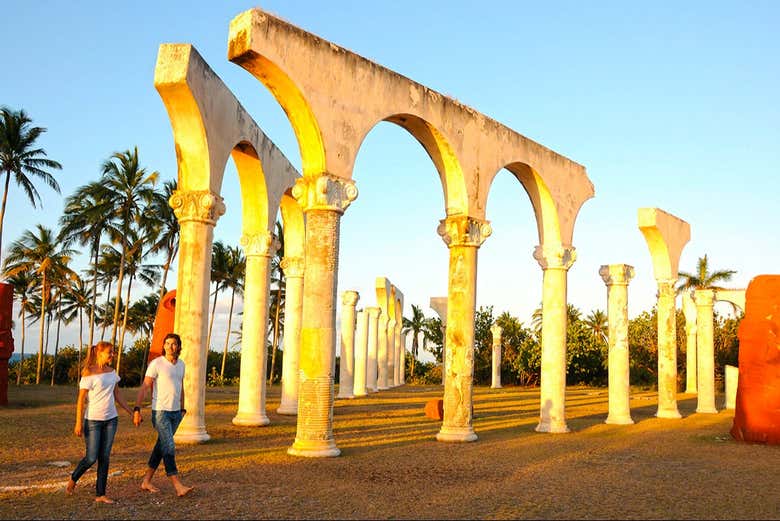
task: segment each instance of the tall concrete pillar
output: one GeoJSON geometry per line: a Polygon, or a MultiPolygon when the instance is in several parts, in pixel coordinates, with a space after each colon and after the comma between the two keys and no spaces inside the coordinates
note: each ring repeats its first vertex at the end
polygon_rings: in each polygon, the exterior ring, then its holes
{"type": "Polygon", "coordinates": [[[477,249],[492,232],[489,223],[467,216],[451,216],[441,221],[437,231],[448,247],[450,255],[449,272],[445,367],[446,373],[444,400],[444,416],[442,426],[436,437],[438,441],[463,442],[473,441],[477,438],[472,423],[474,352],[474,318],[476,301],[477,249]]]}
{"type": "Polygon", "coordinates": [[[406,362],[405,364],[406,356],[406,344],[407,332],[401,331],[400,356],[401,360],[400,365],[400,381],[401,385],[405,385],[405,374],[406,362]]]}
{"type": "Polygon", "coordinates": [[[386,314],[380,314],[378,319],[377,350],[377,364],[378,368],[377,373],[377,386],[378,390],[386,390],[389,388],[387,375],[388,361],[387,359],[388,355],[387,350],[388,346],[387,331],[387,325],[389,320],[386,314]]]}
{"type": "Polygon", "coordinates": [[[697,310],[697,372],[698,388],[697,413],[718,413],[715,403],[714,349],[714,316],[713,312],[714,298],[714,289],[698,289],[693,292],[697,310]]]}
{"type": "Polygon", "coordinates": [[[379,307],[367,307],[365,310],[368,316],[367,354],[367,368],[366,370],[367,390],[370,394],[378,391],[378,342],[379,318],[381,311],[379,307]]]}
{"type": "Polygon", "coordinates": [[[566,364],[567,293],[567,272],[576,259],[575,248],[558,245],[552,246],[539,245],[534,252],[534,257],[543,269],[542,338],[540,393],[540,421],[535,430],[539,432],[562,433],[569,431],[565,418],[566,364]]]}
{"type": "Polygon", "coordinates": [[[390,388],[397,386],[395,379],[396,359],[395,338],[396,320],[393,318],[389,318],[387,326],[387,387],[390,388]]]}
{"type": "Polygon", "coordinates": [[[246,260],[244,302],[239,389],[238,412],[231,422],[236,425],[247,426],[261,426],[270,423],[266,411],[266,372],[267,362],[266,343],[268,324],[270,259],[280,245],[272,234],[267,232],[243,235],[240,242],[245,251],[246,260]]]}
{"type": "Polygon", "coordinates": [[[630,281],[634,276],[634,267],[624,264],[602,265],[599,272],[607,287],[608,315],[608,340],[609,350],[608,354],[609,412],[605,424],[634,424],[630,412],[630,375],[628,333],[628,286],[630,281]]]}
{"type": "Polygon", "coordinates": [[[353,395],[357,397],[367,396],[366,379],[367,374],[368,320],[368,313],[364,310],[359,310],[356,316],[355,343],[355,363],[353,389],[353,395]]]}
{"type": "Polygon", "coordinates": [[[285,317],[283,343],[284,350],[281,389],[281,401],[276,413],[284,415],[297,415],[298,403],[298,376],[304,278],[304,257],[284,257],[281,262],[281,266],[286,278],[285,301],[285,317]]]}
{"type": "Polygon", "coordinates": [[[225,204],[220,196],[207,190],[199,191],[176,190],[169,200],[180,225],[179,252],[179,261],[177,281],[177,303],[175,309],[175,330],[181,336],[183,349],[181,357],[187,367],[183,387],[183,391],[188,411],[177,430],[176,441],[184,443],[198,443],[210,439],[205,426],[205,388],[208,347],[205,343],[207,332],[207,318],[204,313],[208,308],[213,230],[217,220],[225,211],[225,204]]]}
{"type": "Polygon", "coordinates": [[[682,307],[685,318],[686,340],[686,386],[685,393],[689,393],[693,394],[697,393],[697,310],[696,305],[690,292],[684,291],[682,294],[682,307]]]}
{"type": "Polygon", "coordinates": [[[658,405],[656,416],[660,418],[681,418],[676,401],[677,383],[676,311],[675,302],[675,284],[678,278],[678,265],[681,252],[685,245],[690,239],[690,224],[657,208],[639,208],[638,213],[638,225],[646,241],[652,258],[654,275],[658,286],[657,314],[658,326],[658,405]]]}
{"type": "Polygon", "coordinates": [[[340,454],[332,434],[334,391],[334,368],[336,335],[335,326],[335,313],[338,266],[340,218],[344,211],[357,196],[357,189],[352,181],[328,174],[305,176],[298,180],[292,190],[292,195],[298,202],[306,217],[305,261],[306,273],[305,277],[299,367],[299,401],[296,438],[288,453],[292,455],[312,457],[336,456],[340,454]]]}
{"type": "Polygon", "coordinates": [[[342,295],[341,330],[340,373],[339,393],[337,398],[354,398],[353,392],[355,363],[354,343],[355,329],[355,307],[359,298],[359,293],[356,291],[345,291],[342,295]]]}
{"type": "Polygon", "coordinates": [[[501,342],[502,328],[497,324],[493,324],[490,329],[492,336],[492,377],[491,388],[501,388],[501,342]]]}

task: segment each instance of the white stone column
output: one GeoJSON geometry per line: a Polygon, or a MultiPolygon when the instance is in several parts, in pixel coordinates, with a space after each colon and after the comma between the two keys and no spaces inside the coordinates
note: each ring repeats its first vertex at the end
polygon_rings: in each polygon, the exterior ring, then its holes
{"type": "Polygon", "coordinates": [[[340,218],[346,208],[357,196],[357,189],[352,181],[328,174],[309,175],[298,179],[291,192],[303,210],[306,218],[305,263],[305,276],[299,369],[299,401],[296,438],[288,453],[292,455],[312,457],[326,457],[340,455],[332,431],[333,420],[335,347],[336,337],[335,323],[336,293],[338,279],[339,235],[340,218]]]}
{"type": "Polygon", "coordinates": [[[379,316],[378,321],[377,350],[377,363],[378,367],[377,380],[377,386],[378,390],[388,390],[388,349],[387,326],[389,319],[384,313],[379,316]]]}
{"type": "Polygon", "coordinates": [[[401,385],[405,385],[405,371],[406,363],[405,365],[406,355],[406,344],[407,332],[401,331],[401,342],[400,346],[401,352],[400,377],[400,381],[401,385]]]}
{"type": "Polygon", "coordinates": [[[337,398],[353,398],[354,372],[355,363],[354,344],[355,322],[355,307],[359,298],[359,293],[356,291],[345,291],[342,295],[341,330],[340,373],[339,393],[337,398]]]}
{"type": "Polygon", "coordinates": [[[176,190],[169,200],[180,225],[177,301],[175,309],[175,330],[183,340],[181,357],[187,368],[183,385],[186,406],[188,410],[177,431],[175,441],[183,443],[199,443],[210,439],[205,427],[205,388],[208,347],[205,342],[207,334],[207,323],[213,231],[217,219],[226,212],[222,197],[209,191],[190,191],[176,190]]]}
{"type": "Polygon", "coordinates": [[[474,319],[476,300],[477,256],[478,248],[492,232],[489,223],[467,216],[451,216],[441,221],[437,231],[449,248],[450,257],[449,270],[446,342],[446,376],[444,398],[444,416],[441,429],[436,437],[438,441],[459,442],[468,442],[478,439],[472,424],[473,394],[474,347],[474,319]]]}
{"type": "Polygon", "coordinates": [[[658,408],[656,416],[660,418],[681,418],[677,405],[676,395],[677,387],[677,362],[676,329],[675,280],[658,280],[657,326],[658,336],[658,408]]]}
{"type": "Polygon", "coordinates": [[[698,289],[693,293],[697,309],[697,371],[698,389],[696,413],[718,413],[715,403],[714,351],[714,317],[713,313],[714,295],[714,289],[698,289]]]}
{"type": "Polygon", "coordinates": [[[490,329],[492,336],[492,379],[491,388],[502,388],[501,379],[501,344],[502,328],[497,324],[493,324],[490,329]]]}
{"type": "Polygon", "coordinates": [[[267,425],[270,421],[266,413],[266,371],[267,363],[266,342],[268,327],[270,259],[280,245],[272,234],[266,231],[260,233],[242,235],[240,242],[245,251],[246,259],[241,351],[238,409],[236,415],[232,420],[233,424],[243,426],[258,426],[267,425]]]}
{"type": "Polygon", "coordinates": [[[391,388],[396,386],[395,377],[396,358],[395,343],[395,330],[396,320],[393,318],[389,318],[387,325],[387,387],[391,388]]]}
{"type": "Polygon", "coordinates": [[[682,306],[685,318],[686,338],[686,389],[684,393],[697,394],[697,328],[696,324],[697,314],[697,310],[696,305],[689,291],[682,292],[682,306]]]}
{"type": "Polygon", "coordinates": [[[630,281],[634,276],[634,267],[624,264],[614,264],[610,265],[602,265],[599,272],[607,287],[608,315],[608,374],[609,412],[605,424],[633,424],[630,411],[630,374],[628,332],[628,286],[630,281]]]}
{"type": "Polygon", "coordinates": [[[735,409],[737,386],[738,387],[739,368],[731,365],[725,365],[725,396],[724,409],[735,409]]]}
{"type": "Polygon", "coordinates": [[[356,320],[355,343],[355,363],[353,389],[353,395],[357,397],[367,396],[367,357],[368,353],[367,349],[368,345],[368,313],[364,310],[357,311],[356,320]]]}
{"type": "Polygon", "coordinates": [[[304,278],[304,257],[284,257],[281,262],[281,267],[284,272],[286,280],[285,299],[285,321],[283,335],[283,346],[284,350],[281,387],[281,401],[276,413],[284,415],[297,415],[298,403],[298,375],[304,278]]]}
{"type": "Polygon", "coordinates": [[[565,418],[566,364],[567,294],[567,272],[576,259],[575,248],[558,245],[550,246],[541,245],[535,248],[534,257],[543,269],[542,332],[541,372],[540,385],[540,421],[535,430],[539,432],[561,433],[569,431],[565,418]]]}
{"type": "Polygon", "coordinates": [[[378,307],[367,307],[365,310],[368,316],[367,356],[366,383],[368,392],[373,393],[378,391],[378,343],[379,317],[381,314],[381,309],[378,307]]]}

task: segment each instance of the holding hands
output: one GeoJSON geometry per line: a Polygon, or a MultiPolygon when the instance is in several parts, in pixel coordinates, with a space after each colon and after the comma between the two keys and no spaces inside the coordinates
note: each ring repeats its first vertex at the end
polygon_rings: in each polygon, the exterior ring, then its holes
{"type": "Polygon", "coordinates": [[[133,423],[137,428],[143,421],[143,420],[141,416],[140,408],[139,407],[135,407],[133,411],[133,423]]]}

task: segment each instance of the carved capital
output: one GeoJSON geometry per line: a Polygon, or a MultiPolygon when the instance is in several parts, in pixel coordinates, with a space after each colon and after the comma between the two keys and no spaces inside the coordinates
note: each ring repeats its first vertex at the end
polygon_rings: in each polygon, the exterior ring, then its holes
{"type": "Polygon", "coordinates": [[[212,225],[216,224],[217,219],[225,213],[225,205],[222,197],[207,190],[197,191],[191,191],[175,190],[169,200],[169,204],[180,223],[193,221],[212,225]]]}
{"type": "Polygon", "coordinates": [[[369,318],[373,320],[377,320],[381,313],[381,309],[378,307],[366,307],[364,311],[368,314],[369,318]]]}
{"type": "Polygon", "coordinates": [[[468,216],[451,216],[440,221],[437,232],[448,247],[459,246],[466,246],[479,247],[492,233],[492,229],[488,221],[478,219],[468,216]]]}
{"type": "Polygon", "coordinates": [[[280,243],[272,233],[265,231],[260,233],[246,234],[242,235],[240,239],[240,243],[244,250],[247,257],[252,256],[262,256],[269,257],[275,254],[280,247],[280,243]]]}
{"type": "Polygon", "coordinates": [[[694,291],[694,300],[697,307],[711,307],[714,305],[715,295],[715,291],[712,289],[698,289],[694,291]]]}
{"type": "Polygon", "coordinates": [[[613,264],[609,265],[602,265],[600,268],[599,273],[607,286],[616,285],[628,285],[630,281],[634,276],[635,272],[632,266],[625,264],[613,264]]]}
{"type": "Polygon", "coordinates": [[[359,297],[359,293],[357,291],[350,290],[342,292],[342,305],[346,306],[355,307],[358,301],[359,297]]]}
{"type": "Polygon", "coordinates": [[[570,246],[554,245],[552,246],[540,245],[535,248],[533,254],[533,258],[539,263],[543,270],[550,269],[561,269],[568,270],[576,260],[577,257],[575,248],[570,246]]]}
{"type": "Polygon", "coordinates": [[[490,329],[492,335],[493,343],[494,344],[498,344],[500,343],[503,330],[499,325],[495,324],[494,324],[490,329]]]}
{"type": "Polygon", "coordinates": [[[661,280],[657,280],[657,285],[658,289],[657,296],[659,299],[663,298],[672,300],[674,302],[676,295],[675,288],[676,280],[672,279],[667,280],[663,279],[661,280]]]}
{"type": "Polygon", "coordinates": [[[358,189],[352,180],[342,178],[329,174],[322,174],[315,177],[303,177],[298,179],[292,190],[292,195],[305,212],[316,209],[334,211],[342,215],[347,208],[358,196],[358,189]]]}
{"type": "Polygon", "coordinates": [[[284,273],[286,278],[302,278],[304,275],[305,261],[303,256],[296,256],[290,257],[286,256],[281,259],[280,266],[284,273]]]}

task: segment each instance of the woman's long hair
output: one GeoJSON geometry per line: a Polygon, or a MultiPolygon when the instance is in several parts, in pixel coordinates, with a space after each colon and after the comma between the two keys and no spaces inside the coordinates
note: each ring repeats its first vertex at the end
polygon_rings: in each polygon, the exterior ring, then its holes
{"type": "Polygon", "coordinates": [[[89,368],[97,363],[97,355],[99,350],[106,348],[113,349],[113,346],[110,342],[101,341],[96,344],[89,347],[86,358],[83,363],[82,372],[81,371],[82,376],[87,376],[91,374],[89,368]]]}

